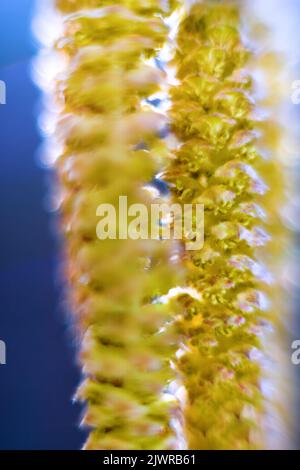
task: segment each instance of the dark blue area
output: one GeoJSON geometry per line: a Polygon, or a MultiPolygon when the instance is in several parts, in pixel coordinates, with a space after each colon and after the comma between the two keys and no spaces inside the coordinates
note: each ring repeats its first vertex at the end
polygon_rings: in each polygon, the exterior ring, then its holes
{"type": "Polygon", "coordinates": [[[1,254],[0,275],[0,339],[5,341],[7,349],[7,364],[0,367],[0,449],[76,449],[81,447],[85,437],[78,429],[81,410],[79,406],[72,403],[72,396],[81,377],[74,358],[76,353],[66,314],[62,306],[62,288],[57,279],[59,253],[57,241],[51,229],[53,221],[46,211],[44,202],[49,190],[46,183],[46,172],[36,164],[36,151],[40,142],[36,127],[36,109],[40,94],[32,83],[29,74],[30,62],[33,52],[33,42],[30,33],[31,0],[0,0],[0,40],[1,46],[0,79],[5,81],[7,89],[7,105],[0,105],[0,250],[1,254]]]}
{"type": "Polygon", "coordinates": [[[32,18],[32,14],[35,3],[34,0],[1,0],[0,5],[0,42],[1,46],[0,51],[0,66],[5,65],[28,58],[34,52],[34,42],[29,29],[32,18]]]}

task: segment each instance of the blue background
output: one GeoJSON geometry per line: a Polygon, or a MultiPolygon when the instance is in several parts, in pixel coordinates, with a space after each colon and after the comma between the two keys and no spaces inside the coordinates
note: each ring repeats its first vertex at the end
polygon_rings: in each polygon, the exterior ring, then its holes
{"type": "Polygon", "coordinates": [[[5,341],[7,349],[7,364],[0,367],[0,449],[73,449],[80,448],[86,436],[78,428],[81,412],[79,405],[73,404],[71,399],[80,379],[79,371],[75,363],[75,350],[72,333],[68,324],[68,316],[62,305],[63,294],[58,280],[58,243],[51,228],[54,222],[45,208],[45,199],[49,191],[46,172],[37,165],[36,153],[40,140],[36,125],[36,118],[40,94],[30,79],[30,63],[36,48],[31,32],[31,22],[34,0],[0,0],[0,79],[5,81],[7,88],[7,105],[0,105],[0,219],[1,223],[0,238],[1,261],[0,268],[0,339],[5,341]]]}

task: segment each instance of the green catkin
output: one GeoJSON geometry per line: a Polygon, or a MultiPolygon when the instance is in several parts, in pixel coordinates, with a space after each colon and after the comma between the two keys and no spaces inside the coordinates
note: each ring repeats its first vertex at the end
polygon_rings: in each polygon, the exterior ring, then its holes
{"type": "Polygon", "coordinates": [[[144,59],[153,57],[166,40],[168,32],[162,16],[169,14],[174,4],[158,0],[136,1],[56,0],[56,6],[64,15],[64,33],[57,43],[57,48],[68,62],[66,73],[57,84],[57,98],[63,107],[56,134],[63,144],[63,151],[57,162],[57,174],[62,194],[61,227],[65,237],[66,268],[71,306],[80,336],[80,358],[85,378],[76,395],[87,404],[83,421],[91,430],[85,449],[171,449],[176,447],[176,435],[170,424],[177,411],[177,399],[165,400],[163,393],[174,377],[170,362],[176,350],[178,340],[173,322],[174,312],[170,304],[164,305],[154,300],[175,284],[177,275],[175,266],[170,264],[170,247],[168,242],[145,240],[99,240],[96,235],[97,222],[96,209],[102,203],[118,206],[119,195],[128,196],[128,205],[141,202],[149,209],[152,198],[142,187],[151,180],[163,163],[168,151],[158,135],[163,123],[158,114],[142,105],[142,100],[160,89],[165,75],[156,68],[146,64],[144,59]]]}
{"type": "Polygon", "coordinates": [[[276,132],[255,116],[256,104],[253,99],[253,84],[247,64],[251,57],[250,51],[242,43],[240,29],[240,8],[237,2],[202,1],[193,5],[183,18],[179,27],[175,60],[178,84],[170,90],[172,105],[170,111],[171,128],[180,144],[163,176],[171,188],[173,203],[203,203],[205,211],[204,247],[197,251],[184,251],[183,260],[187,273],[186,284],[198,292],[199,300],[186,294],[180,297],[183,312],[179,325],[185,342],[177,362],[177,368],[187,394],[184,414],[187,445],[189,449],[252,449],[264,447],[263,422],[265,415],[265,399],[261,386],[263,365],[253,357],[258,349],[265,353],[261,338],[265,328],[274,324],[276,315],[265,306],[265,295],[269,293],[269,276],[261,263],[261,251],[272,245],[266,230],[265,213],[266,208],[268,231],[272,230],[272,209],[277,197],[280,201],[281,183],[274,161],[267,161],[261,156],[258,144],[259,134],[267,127],[265,145],[276,146],[276,132]],[[276,197],[268,188],[264,181],[276,188],[276,197]]]}

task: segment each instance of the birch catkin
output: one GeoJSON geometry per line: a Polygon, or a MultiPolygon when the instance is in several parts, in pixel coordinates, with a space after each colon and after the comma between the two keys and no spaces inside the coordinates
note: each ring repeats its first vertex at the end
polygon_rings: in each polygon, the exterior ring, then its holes
{"type": "Polygon", "coordinates": [[[186,341],[176,364],[187,392],[185,412],[187,446],[192,449],[250,449],[264,447],[263,421],[266,413],[265,406],[267,399],[262,391],[263,365],[255,356],[264,357],[266,350],[261,340],[265,330],[274,325],[276,314],[268,309],[266,293],[272,278],[260,260],[259,252],[271,241],[265,225],[272,231],[272,222],[265,213],[268,188],[264,180],[274,175],[272,191],[280,194],[280,179],[276,178],[277,169],[274,161],[265,162],[257,144],[264,124],[260,119],[253,96],[253,83],[247,64],[251,54],[241,41],[241,27],[240,8],[237,2],[225,2],[204,1],[194,3],[181,22],[177,38],[176,64],[178,84],[171,89],[172,106],[170,112],[171,127],[180,144],[164,176],[170,184],[174,203],[203,203],[205,210],[205,246],[197,251],[186,251],[182,258],[187,270],[187,285],[199,293],[199,301],[187,295],[181,297],[183,311],[180,326],[186,341]]]}
{"type": "Polygon", "coordinates": [[[170,254],[168,246],[161,241],[120,239],[114,240],[98,240],[96,234],[96,208],[102,203],[117,207],[120,194],[128,197],[128,204],[141,203],[150,208],[151,198],[142,188],[157,172],[166,153],[165,145],[157,135],[164,124],[159,115],[142,105],[142,101],[159,89],[164,76],[157,68],[147,65],[144,60],[152,57],[165,41],[168,33],[162,17],[170,12],[172,6],[158,0],[144,1],[87,1],[56,0],[56,6],[64,14],[68,13],[64,20],[64,33],[57,43],[57,49],[67,56],[69,62],[65,76],[57,83],[57,98],[63,102],[63,110],[56,134],[63,143],[63,152],[57,162],[58,183],[63,190],[63,200],[61,208],[61,225],[65,238],[67,272],[71,304],[82,340],[80,356],[85,378],[76,395],[87,404],[83,423],[92,428],[85,449],[168,449],[176,447],[175,433],[169,424],[176,411],[176,400],[164,400],[163,391],[174,376],[169,363],[177,344],[176,333],[171,321],[173,316],[172,307],[152,301],[176,283],[174,271],[169,262],[170,254]]]}

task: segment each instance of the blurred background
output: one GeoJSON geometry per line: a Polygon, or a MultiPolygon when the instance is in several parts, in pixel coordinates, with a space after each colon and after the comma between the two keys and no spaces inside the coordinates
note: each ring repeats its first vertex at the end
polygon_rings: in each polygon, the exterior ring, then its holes
{"type": "Polygon", "coordinates": [[[1,222],[0,239],[1,262],[0,267],[0,340],[5,341],[7,350],[7,364],[0,367],[0,449],[79,449],[84,441],[84,434],[78,430],[81,411],[79,405],[73,404],[71,398],[80,379],[79,371],[74,362],[75,352],[71,333],[62,303],[63,296],[58,278],[58,243],[53,233],[51,215],[46,211],[47,185],[47,172],[39,166],[36,154],[40,141],[36,122],[39,109],[39,92],[32,82],[30,75],[31,60],[35,53],[37,46],[31,34],[31,22],[34,5],[34,0],[0,0],[0,79],[6,83],[7,92],[6,105],[0,105],[0,218],[1,222]]]}
{"type": "MultiPolygon", "coordinates": [[[[0,219],[1,223],[0,238],[1,263],[0,268],[0,340],[5,341],[7,349],[7,364],[0,367],[0,449],[79,449],[86,436],[78,428],[81,412],[80,405],[72,403],[72,396],[81,377],[75,362],[75,346],[67,315],[64,310],[62,286],[59,280],[59,243],[53,231],[53,216],[47,211],[48,184],[49,174],[38,162],[37,152],[41,142],[37,127],[37,119],[40,109],[40,93],[30,77],[31,62],[38,47],[30,32],[35,0],[0,0],[0,79],[6,83],[7,90],[6,105],[0,105],[0,219]]],[[[284,47],[289,42],[294,42],[295,80],[300,79],[298,49],[300,35],[298,24],[300,9],[300,0],[263,0],[255,0],[258,7],[265,10],[262,14],[281,31],[278,36],[280,45],[284,47]]],[[[296,307],[299,302],[299,290],[294,289],[295,321],[291,329],[291,340],[300,339],[300,330],[296,307]]],[[[298,199],[293,217],[295,232],[299,234],[300,204],[298,199]]],[[[299,276],[299,269],[292,275],[292,284],[297,287],[299,276]]],[[[299,243],[293,258],[300,260],[299,243]]],[[[299,105],[295,110],[295,120],[299,119],[299,105]]],[[[300,366],[295,367],[295,375],[299,378],[300,366]]],[[[298,163],[292,170],[298,176],[298,163]]]]}

